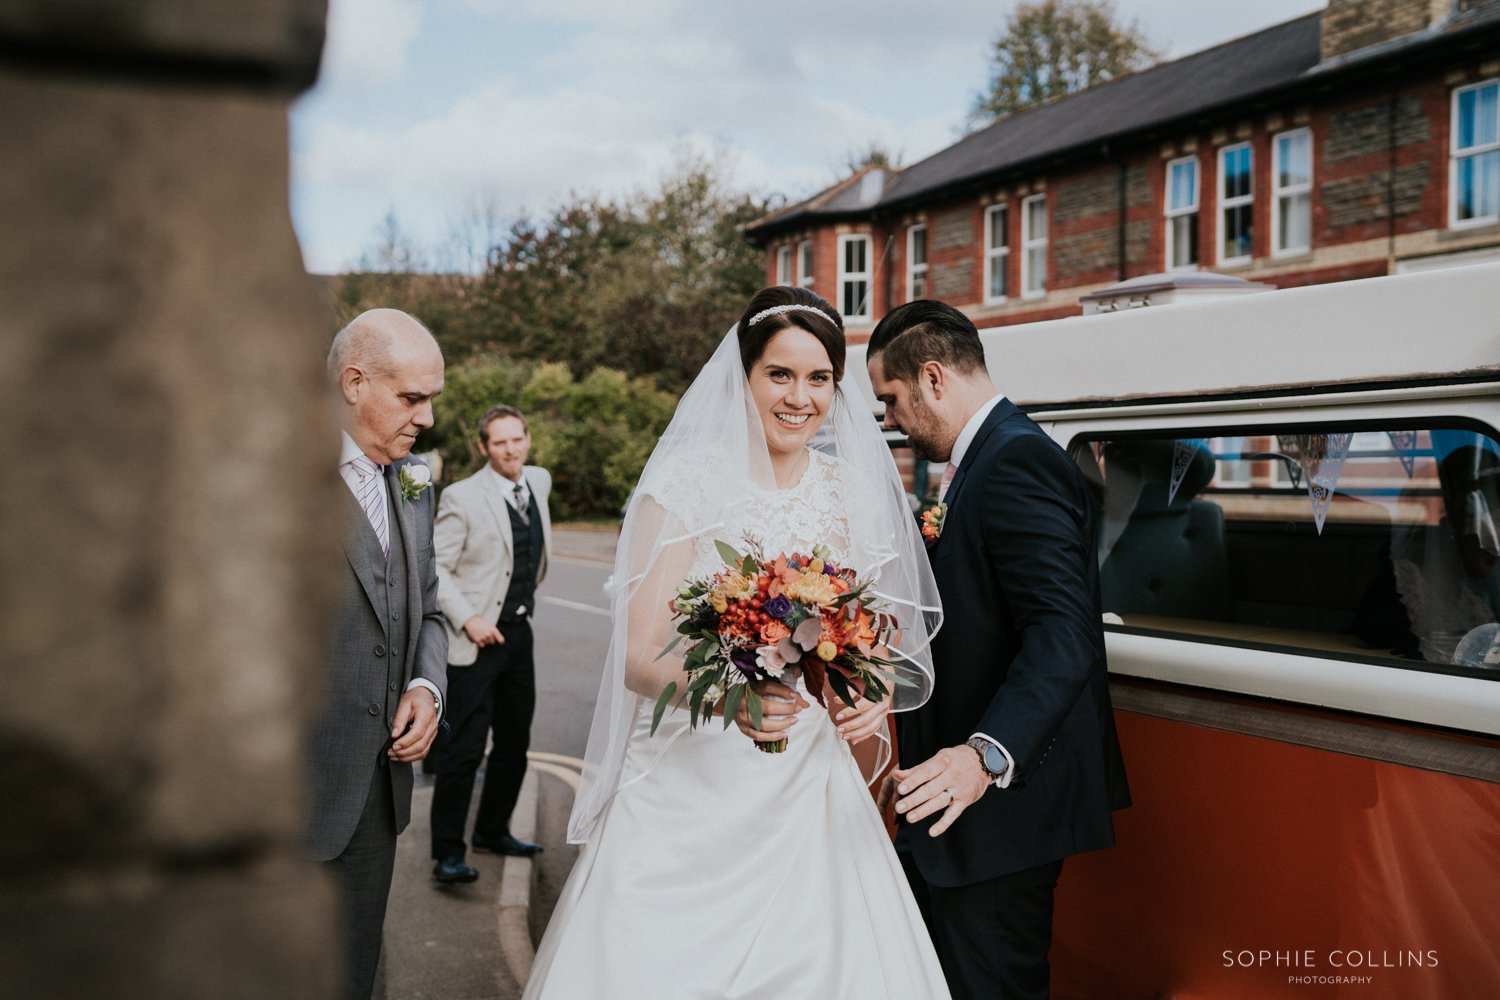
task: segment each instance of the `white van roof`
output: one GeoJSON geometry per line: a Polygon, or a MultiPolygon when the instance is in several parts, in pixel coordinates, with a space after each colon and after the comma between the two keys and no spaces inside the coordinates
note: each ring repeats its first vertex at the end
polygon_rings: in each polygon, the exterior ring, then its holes
{"type": "MultiPolygon", "coordinates": [[[[988,368],[999,391],[1028,410],[1103,403],[1338,390],[1427,381],[1490,381],[1500,379],[1500,262],[1288,289],[1258,295],[1152,307],[981,330],[988,368]]],[[[850,348],[847,367],[875,412],[883,412],[869,385],[863,345],[850,348]]]]}

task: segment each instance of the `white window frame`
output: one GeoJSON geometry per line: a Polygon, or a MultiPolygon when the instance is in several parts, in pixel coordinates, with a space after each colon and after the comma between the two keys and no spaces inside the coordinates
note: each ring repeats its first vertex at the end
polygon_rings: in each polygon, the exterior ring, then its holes
{"type": "Polygon", "coordinates": [[[1174,265],[1174,220],[1183,216],[1200,213],[1201,203],[1201,162],[1195,154],[1169,161],[1166,165],[1163,205],[1166,222],[1164,270],[1195,271],[1200,267],[1202,256],[1201,213],[1199,219],[1198,261],[1185,265],[1174,265]],[[1174,208],[1171,203],[1173,172],[1175,168],[1184,164],[1191,164],[1193,168],[1193,198],[1191,206],[1174,208]]]}
{"type": "Polygon", "coordinates": [[[1311,252],[1312,234],[1311,222],[1313,177],[1315,158],[1311,130],[1304,127],[1274,134],[1271,138],[1271,180],[1272,192],[1270,213],[1271,239],[1271,253],[1273,257],[1282,257],[1304,255],[1311,252]],[[1308,231],[1308,244],[1281,248],[1281,204],[1283,199],[1291,198],[1300,195],[1307,195],[1308,231]],[[1299,134],[1307,136],[1308,148],[1308,169],[1306,182],[1282,187],[1280,183],[1282,174],[1281,145],[1282,140],[1299,134]]]}
{"type": "Polygon", "coordinates": [[[841,315],[847,321],[869,322],[871,318],[873,286],[872,273],[872,240],[869,234],[853,234],[838,237],[837,252],[838,279],[836,287],[837,305],[841,315]],[[864,312],[844,313],[846,282],[861,281],[865,283],[863,302],[864,312]],[[848,271],[845,267],[848,246],[855,242],[863,242],[865,246],[864,261],[865,269],[861,271],[848,271]]]}
{"type": "Polygon", "coordinates": [[[914,286],[919,276],[925,285],[921,298],[930,298],[929,266],[926,258],[931,249],[926,244],[927,228],[926,224],[916,224],[909,227],[907,233],[907,249],[906,253],[907,267],[906,302],[917,300],[914,286]],[[916,239],[919,232],[924,237],[923,259],[920,263],[915,261],[915,251],[916,239]]]}
{"type": "Polygon", "coordinates": [[[1008,270],[1010,254],[1008,204],[1000,203],[987,208],[984,215],[984,229],[985,265],[983,271],[983,300],[985,304],[998,304],[1006,302],[1009,297],[1008,270]],[[994,215],[1005,214],[1004,234],[1007,242],[998,247],[992,245],[994,215]],[[1003,276],[1007,293],[997,296],[992,296],[993,276],[997,268],[1003,276]]]}
{"type": "Polygon", "coordinates": [[[793,246],[789,243],[780,247],[777,254],[777,284],[784,286],[793,284],[792,275],[794,260],[793,246]]]}
{"type": "MultiPolygon", "coordinates": [[[[1467,159],[1500,149],[1500,126],[1497,126],[1497,141],[1468,147],[1460,150],[1458,146],[1459,136],[1458,120],[1459,98],[1461,94],[1491,86],[1500,87],[1500,78],[1491,78],[1467,86],[1455,88],[1451,93],[1450,104],[1449,210],[1448,215],[1450,228],[1457,229],[1493,224],[1500,220],[1500,213],[1460,220],[1457,216],[1458,200],[1458,169],[1460,160],[1467,159]]],[[[1500,108],[1500,94],[1497,94],[1497,108],[1500,108]]]]}
{"type": "Polygon", "coordinates": [[[1046,211],[1046,194],[1040,194],[1024,198],[1021,204],[1022,224],[1021,299],[1036,299],[1045,297],[1047,293],[1046,263],[1048,239],[1046,229],[1048,221],[1046,211]],[[1043,221],[1044,231],[1042,236],[1036,237],[1030,232],[1031,205],[1038,202],[1043,204],[1043,221]],[[1033,250],[1040,250],[1043,264],[1039,287],[1033,288],[1030,262],[1033,250]]]}
{"type": "Polygon", "coordinates": [[[811,287],[814,281],[813,266],[813,244],[811,240],[804,240],[797,245],[797,272],[796,285],[803,287],[811,287]]]}
{"type": "MultiPolygon", "coordinates": [[[[1247,264],[1253,260],[1254,206],[1254,152],[1252,144],[1248,141],[1222,147],[1218,152],[1216,223],[1215,258],[1220,266],[1231,266],[1247,264]],[[1250,205],[1252,221],[1250,253],[1234,257],[1224,257],[1224,218],[1227,209],[1250,205]],[[1249,175],[1251,180],[1250,193],[1229,198],[1225,196],[1226,180],[1225,162],[1228,155],[1241,149],[1248,150],[1250,155],[1249,175]]],[[[1202,255],[1200,235],[1200,260],[1202,255]]]]}

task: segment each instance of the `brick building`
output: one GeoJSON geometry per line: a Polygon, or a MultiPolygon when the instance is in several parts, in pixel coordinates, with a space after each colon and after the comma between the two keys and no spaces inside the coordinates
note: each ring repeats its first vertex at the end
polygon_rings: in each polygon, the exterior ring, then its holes
{"type": "Polygon", "coordinates": [[[841,308],[853,342],[861,342],[890,307],[915,298],[939,298],[961,308],[982,328],[1078,314],[1080,297],[1127,278],[1177,270],[1210,270],[1284,287],[1500,259],[1500,0],[1332,0],[1324,10],[1003,118],[905,170],[869,167],[817,195],[758,220],[747,232],[767,253],[767,282],[807,284],[841,308]]]}

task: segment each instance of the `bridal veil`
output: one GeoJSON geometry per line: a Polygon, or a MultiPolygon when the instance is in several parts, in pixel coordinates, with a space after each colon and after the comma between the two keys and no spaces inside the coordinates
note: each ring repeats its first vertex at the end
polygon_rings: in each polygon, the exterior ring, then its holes
{"type": "MultiPolygon", "coordinates": [[[[650,458],[629,503],[618,544],[611,606],[612,633],[568,833],[570,843],[584,843],[620,785],[626,750],[643,704],[652,705],[661,689],[680,674],[682,647],[657,659],[676,631],[668,604],[693,570],[695,543],[735,522],[734,513],[758,492],[776,490],[765,437],[742,364],[736,327],[731,329],[683,397],[650,458]]],[[[851,378],[845,377],[813,445],[857,470],[868,489],[848,492],[842,519],[848,526],[847,561],[884,601],[902,630],[890,653],[903,682],[894,689],[894,711],[907,711],[923,705],[931,691],[933,674],[928,641],[941,623],[940,602],[928,559],[890,450],[851,378]]],[[[684,713],[679,724],[663,724],[653,741],[691,739],[684,713]]],[[[630,781],[649,780],[650,763],[633,769],[630,781]]],[[[723,538],[742,552],[751,539],[723,538]]]]}

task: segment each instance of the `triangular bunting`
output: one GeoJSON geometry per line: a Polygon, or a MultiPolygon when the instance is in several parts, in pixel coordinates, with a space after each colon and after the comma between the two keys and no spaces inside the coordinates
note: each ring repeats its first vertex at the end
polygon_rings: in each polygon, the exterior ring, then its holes
{"type": "Polygon", "coordinates": [[[1301,460],[1305,474],[1317,532],[1320,536],[1332,497],[1352,440],[1352,433],[1301,436],[1300,441],[1301,460]]]}
{"type": "Polygon", "coordinates": [[[1417,431],[1389,431],[1388,434],[1392,447],[1396,451],[1409,479],[1414,476],[1415,455],[1417,431]]]}
{"type": "Polygon", "coordinates": [[[1184,439],[1175,441],[1172,459],[1171,477],[1169,486],[1168,505],[1170,506],[1196,455],[1199,450],[1208,450],[1208,438],[1184,439]]]}

